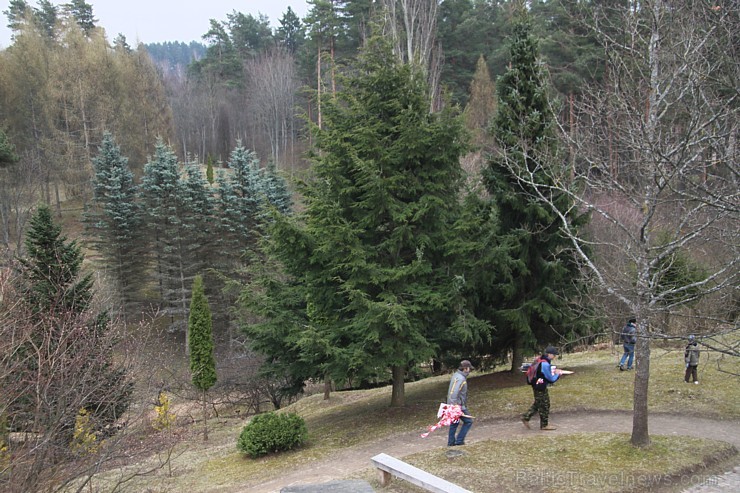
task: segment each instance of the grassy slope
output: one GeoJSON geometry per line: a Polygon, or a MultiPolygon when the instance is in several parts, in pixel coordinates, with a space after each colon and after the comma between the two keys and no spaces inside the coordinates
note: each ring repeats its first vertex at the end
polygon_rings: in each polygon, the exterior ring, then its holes
{"type": "MultiPolygon", "coordinates": [[[[300,450],[252,461],[236,451],[235,442],[245,422],[239,418],[211,422],[210,442],[192,441],[181,448],[173,461],[173,477],[164,477],[164,473],[142,479],[148,491],[205,491],[216,486],[242,483],[247,479],[270,478],[350,446],[416,430],[420,432],[433,421],[438,404],[446,392],[449,376],[444,374],[406,385],[407,406],[400,409],[389,409],[390,388],[334,393],[327,403],[320,394],[306,397],[287,409],[304,417],[309,427],[310,443],[300,450]]],[[[637,451],[628,445],[628,437],[611,434],[560,436],[545,440],[538,434],[529,440],[490,440],[466,448],[483,452],[462,473],[475,479],[476,491],[519,491],[518,486],[524,485],[522,491],[538,490],[537,482],[547,481],[531,473],[538,467],[538,460],[530,452],[533,439],[550,453],[569,454],[567,469],[561,472],[584,471],[598,472],[620,469],[625,461],[635,461],[634,467],[649,476],[689,469],[704,457],[728,450],[717,442],[672,438],[658,439],[649,451],[637,451]],[[514,468],[533,479],[501,488],[502,476],[492,473],[514,468]],[[488,489],[488,481],[495,481],[499,489],[488,489]],[[690,446],[694,452],[688,454],[679,442],[690,446]]],[[[684,384],[682,350],[654,349],[651,364],[650,411],[655,412],[681,412],[719,418],[740,419],[740,390],[737,385],[727,385],[726,380],[732,377],[717,370],[716,360],[703,355],[699,370],[700,386],[684,384]]],[[[565,355],[557,360],[558,367],[576,371],[554,387],[551,393],[553,409],[557,412],[582,409],[631,410],[633,372],[619,372],[616,368],[617,354],[613,350],[565,355]]],[[[478,419],[506,418],[515,419],[531,402],[531,389],[523,384],[523,375],[496,371],[469,377],[470,408],[478,419]]],[[[442,464],[432,465],[431,472],[454,478],[461,474],[460,465],[452,464],[453,470],[445,470],[442,464]]],[[[587,489],[574,491],[615,491],[607,485],[600,486],[589,483],[587,489]]],[[[416,491],[411,487],[395,482],[392,491],[416,491]]],[[[419,464],[427,464],[429,459],[422,454],[417,459],[419,464]]]]}

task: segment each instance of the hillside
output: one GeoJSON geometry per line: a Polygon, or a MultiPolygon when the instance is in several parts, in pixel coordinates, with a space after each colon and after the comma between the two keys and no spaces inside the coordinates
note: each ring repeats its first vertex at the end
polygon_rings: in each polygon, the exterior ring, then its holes
{"type": "MultiPolygon", "coordinates": [[[[674,348],[654,348],[650,399],[653,447],[643,451],[629,446],[632,373],[615,371],[616,352],[611,350],[564,355],[559,366],[576,372],[551,390],[553,422],[562,428],[545,438],[538,431],[525,431],[517,417],[530,404],[531,390],[522,383],[522,375],[499,371],[470,376],[470,407],[476,418],[464,461],[439,460],[444,456],[446,430],[438,430],[424,440],[418,435],[432,424],[440,397],[445,394],[449,376],[432,377],[407,385],[407,407],[389,409],[389,388],[333,393],[328,403],[318,394],[302,399],[284,411],[299,413],[307,422],[310,435],[309,444],[300,450],[255,460],[248,459],[235,450],[235,441],[246,420],[225,409],[212,424],[209,442],[203,443],[197,436],[198,423],[179,422],[176,433],[185,439],[173,446],[169,464],[163,463],[163,452],[151,456],[145,461],[129,464],[98,478],[92,483],[106,492],[105,484],[147,469],[151,473],[128,480],[123,491],[140,491],[257,492],[278,491],[282,486],[354,477],[374,481],[368,458],[380,451],[394,454],[450,480],[458,480],[474,491],[490,491],[486,485],[492,477],[502,486],[498,491],[528,491],[516,485],[517,472],[537,469],[538,455],[530,452],[535,445],[568,460],[555,469],[561,474],[598,474],[639,469],[644,477],[664,478],[718,464],[722,467],[734,464],[740,437],[740,391],[733,385],[722,385],[728,377],[716,368],[721,358],[705,355],[700,366],[700,386],[688,385],[682,381],[682,354],[674,348]],[[688,439],[682,435],[720,439],[724,442],[688,439]]],[[[414,491],[396,482],[390,492],[414,491]]],[[[596,488],[587,491],[624,491],[623,485],[616,489],[596,488]]]]}

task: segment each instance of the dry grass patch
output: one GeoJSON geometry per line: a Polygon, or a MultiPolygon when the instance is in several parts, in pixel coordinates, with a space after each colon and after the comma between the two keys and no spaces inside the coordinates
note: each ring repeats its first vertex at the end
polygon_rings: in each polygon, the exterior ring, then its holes
{"type": "MultiPolygon", "coordinates": [[[[455,483],[476,493],[527,493],[543,491],[557,491],[602,493],[632,491],[645,491],[660,485],[687,486],[696,481],[700,473],[696,468],[706,462],[721,460],[736,454],[736,450],[727,443],[695,438],[657,436],[653,437],[652,446],[646,449],[632,448],[627,434],[591,433],[585,434],[481,442],[465,447],[462,457],[447,457],[447,450],[436,450],[405,457],[404,461],[455,483]]],[[[400,480],[393,480],[390,486],[384,489],[384,493],[410,493],[422,490],[400,480]]],[[[380,487],[373,471],[360,475],[376,487],[380,487]]]]}

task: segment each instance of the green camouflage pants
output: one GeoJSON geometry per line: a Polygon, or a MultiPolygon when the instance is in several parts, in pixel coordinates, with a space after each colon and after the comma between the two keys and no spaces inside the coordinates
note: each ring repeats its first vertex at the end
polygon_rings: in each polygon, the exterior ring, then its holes
{"type": "Polygon", "coordinates": [[[548,389],[546,388],[541,390],[534,389],[534,402],[527,412],[523,416],[523,420],[529,421],[535,413],[539,413],[540,421],[540,428],[544,427],[548,425],[550,403],[548,389]]]}

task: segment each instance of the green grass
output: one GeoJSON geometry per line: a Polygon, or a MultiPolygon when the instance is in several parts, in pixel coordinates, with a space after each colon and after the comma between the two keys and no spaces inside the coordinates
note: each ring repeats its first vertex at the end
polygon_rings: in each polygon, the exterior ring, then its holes
{"type": "MultiPolygon", "coordinates": [[[[237,418],[210,420],[210,439],[207,443],[194,439],[179,446],[173,462],[171,478],[164,469],[130,484],[137,491],[228,491],[228,486],[246,482],[260,482],[334,455],[347,447],[356,446],[384,437],[423,430],[433,423],[438,404],[445,397],[450,375],[443,375],[406,384],[406,407],[389,409],[390,388],[332,393],[328,402],[319,394],[306,397],[285,409],[303,416],[309,429],[309,444],[298,450],[253,460],[236,451],[236,441],[246,421],[237,418]]],[[[643,451],[630,446],[628,436],[617,434],[581,434],[546,437],[536,434],[528,439],[483,441],[467,447],[465,460],[448,460],[444,455],[446,449],[439,449],[407,458],[410,463],[464,485],[474,483],[473,491],[549,491],[548,480],[565,481],[569,476],[573,483],[560,491],[622,491],[629,477],[613,489],[608,480],[621,471],[639,472],[635,480],[645,481],[660,475],[673,475],[699,467],[705,459],[733,453],[725,443],[683,437],[652,437],[653,446],[643,451]],[[551,468],[542,468],[542,455],[551,459],[551,468]],[[543,475],[549,469],[555,476],[543,475]]],[[[651,412],[680,413],[722,419],[740,419],[740,388],[727,382],[728,375],[718,370],[717,361],[703,356],[699,371],[700,386],[683,383],[683,350],[654,349],[652,356],[649,407],[651,412]]],[[[634,372],[619,372],[616,367],[618,353],[614,350],[563,355],[556,362],[558,367],[575,371],[552,388],[551,399],[554,413],[575,410],[631,410],[634,372]]],[[[471,375],[469,382],[470,409],[477,419],[514,419],[531,404],[531,389],[525,385],[523,374],[496,369],[492,372],[471,375]]],[[[417,491],[402,482],[394,482],[391,491],[417,491]]],[[[367,471],[367,479],[375,478],[372,471],[367,471]]]]}

